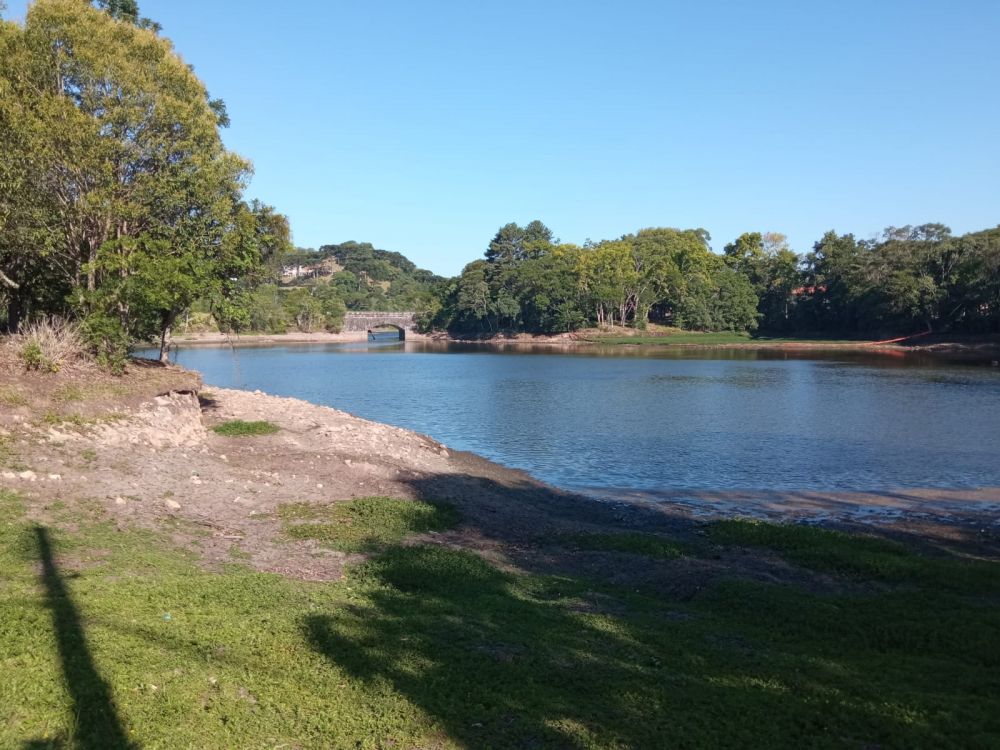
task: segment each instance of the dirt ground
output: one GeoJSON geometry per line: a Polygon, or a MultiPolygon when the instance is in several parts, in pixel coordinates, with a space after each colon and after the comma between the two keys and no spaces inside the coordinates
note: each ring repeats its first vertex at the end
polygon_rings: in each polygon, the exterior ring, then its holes
{"type": "Polygon", "coordinates": [[[526,475],[467,453],[457,452],[428,437],[302,401],[252,392],[203,387],[197,375],[179,368],[135,361],[120,378],[87,367],[53,374],[28,373],[0,353],[0,486],[27,497],[31,515],[52,524],[66,507],[95,508],[119,524],[168,532],[178,544],[194,549],[213,568],[237,560],[263,570],[310,580],[337,579],[349,557],[311,542],[286,540],[275,511],[284,502],[330,503],[366,495],[444,501],[454,504],[464,518],[460,528],[431,537],[438,543],[474,550],[503,565],[550,572],[566,570],[693,591],[717,576],[733,573],[771,581],[796,574],[776,557],[759,552],[714,558],[658,561],[635,557],[623,568],[620,557],[597,552],[555,553],[543,540],[559,533],[645,531],[697,542],[708,519],[741,516],[855,527],[886,535],[915,537],[925,544],[990,556],[1000,555],[1000,488],[986,488],[972,492],[927,490],[874,494],[852,493],[703,493],[699,496],[584,498],[548,487],[526,475]],[[270,421],[281,429],[274,435],[224,438],[210,428],[231,419],[270,421]]]}

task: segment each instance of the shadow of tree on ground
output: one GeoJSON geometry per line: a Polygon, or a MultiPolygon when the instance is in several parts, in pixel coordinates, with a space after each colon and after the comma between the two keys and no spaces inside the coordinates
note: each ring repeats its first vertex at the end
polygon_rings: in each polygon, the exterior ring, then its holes
{"type": "MultiPolygon", "coordinates": [[[[100,674],[93,660],[78,610],[56,564],[47,528],[35,525],[34,532],[37,553],[41,566],[41,579],[45,592],[45,602],[50,611],[65,684],[72,702],[73,726],[73,747],[79,750],[122,750],[136,747],[127,738],[125,730],[121,723],[110,687],[100,674]]],[[[40,748],[59,746],[47,740],[26,742],[24,748],[40,748]]]]}
{"type": "Polygon", "coordinates": [[[393,548],[356,571],[352,581],[369,595],[363,603],[330,613],[309,615],[303,621],[304,634],[316,651],[377,690],[396,690],[438,722],[448,737],[468,747],[517,748],[547,747],[790,746],[833,728],[832,743],[849,746],[919,736],[889,701],[879,705],[876,687],[866,696],[841,693],[845,686],[864,680],[852,672],[858,661],[840,662],[832,653],[817,654],[811,661],[778,645],[753,643],[704,613],[621,596],[600,596],[584,582],[565,577],[524,576],[502,572],[475,555],[435,546],[393,548]],[[807,665],[807,674],[795,676],[793,664],[807,665]]]}

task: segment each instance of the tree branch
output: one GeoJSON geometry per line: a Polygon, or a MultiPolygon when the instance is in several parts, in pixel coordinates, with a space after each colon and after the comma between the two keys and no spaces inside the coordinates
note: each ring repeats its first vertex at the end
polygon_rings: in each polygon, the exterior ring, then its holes
{"type": "Polygon", "coordinates": [[[0,283],[14,289],[20,289],[19,285],[7,276],[6,276],[2,270],[0,270],[0,283]]]}

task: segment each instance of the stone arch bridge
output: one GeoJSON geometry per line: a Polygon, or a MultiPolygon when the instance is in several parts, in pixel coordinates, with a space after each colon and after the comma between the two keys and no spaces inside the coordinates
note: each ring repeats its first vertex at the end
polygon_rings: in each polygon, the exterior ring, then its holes
{"type": "Polygon", "coordinates": [[[416,312],[389,312],[367,311],[360,312],[348,311],[345,316],[341,332],[348,333],[352,332],[365,333],[379,327],[390,326],[397,328],[400,332],[400,337],[405,338],[406,334],[416,332],[416,312]]]}

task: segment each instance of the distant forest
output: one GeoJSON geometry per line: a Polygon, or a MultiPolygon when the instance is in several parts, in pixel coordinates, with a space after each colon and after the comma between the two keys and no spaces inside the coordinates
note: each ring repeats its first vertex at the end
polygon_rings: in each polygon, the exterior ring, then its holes
{"type": "MultiPolygon", "coordinates": [[[[348,310],[418,310],[424,327],[472,335],[508,332],[554,333],[610,324],[643,328],[651,321],[691,330],[742,331],[805,336],[875,336],[933,331],[971,333],[1000,333],[1000,228],[956,236],[942,223],[887,228],[877,240],[863,240],[829,231],[805,254],[794,253],[781,233],[747,232],[725,246],[721,254],[711,251],[709,234],[702,229],[653,228],[582,246],[558,242],[545,224],[535,220],[523,227],[512,222],[500,228],[487,246],[484,257],[468,264],[459,276],[447,280],[420,269],[402,255],[354,242],[289,253],[282,260],[285,281],[298,290],[304,289],[318,301],[335,297],[348,310]]],[[[258,295],[276,295],[277,286],[264,286],[258,295]]]]}

